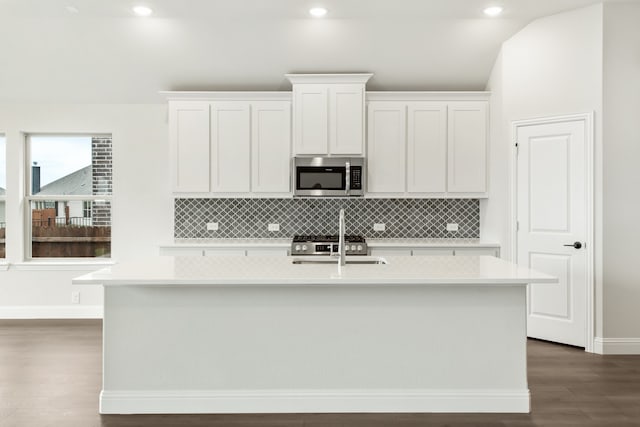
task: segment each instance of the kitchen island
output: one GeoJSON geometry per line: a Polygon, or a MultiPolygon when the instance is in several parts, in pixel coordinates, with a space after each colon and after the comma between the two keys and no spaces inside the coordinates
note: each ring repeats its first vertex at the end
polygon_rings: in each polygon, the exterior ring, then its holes
{"type": "Polygon", "coordinates": [[[387,264],[349,264],[340,268],[335,264],[294,264],[292,257],[160,257],[133,264],[120,264],[74,279],[73,284],[100,284],[104,285],[103,389],[100,396],[100,413],[243,413],[300,412],[528,412],[530,408],[526,366],[526,284],[556,282],[554,278],[489,256],[471,257],[427,257],[386,257],[387,264]]]}

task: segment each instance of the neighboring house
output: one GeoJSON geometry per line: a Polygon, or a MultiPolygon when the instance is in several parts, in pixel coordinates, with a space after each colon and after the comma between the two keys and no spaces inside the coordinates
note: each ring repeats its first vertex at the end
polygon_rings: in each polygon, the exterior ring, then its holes
{"type": "MultiPolygon", "coordinates": [[[[0,228],[4,228],[6,219],[5,214],[5,203],[4,201],[0,201],[0,228]]],[[[4,196],[6,194],[6,190],[4,188],[0,187],[0,196],[4,196]]]]}
{"type": "MultiPolygon", "coordinates": [[[[61,196],[92,195],[92,166],[87,166],[46,185],[41,188],[37,195],[42,196],[52,195],[61,196]]],[[[53,203],[43,202],[36,202],[35,210],[55,207],[56,211],[56,222],[65,224],[69,222],[74,225],[91,225],[91,202],[85,201],[66,201],[53,203]]]]}

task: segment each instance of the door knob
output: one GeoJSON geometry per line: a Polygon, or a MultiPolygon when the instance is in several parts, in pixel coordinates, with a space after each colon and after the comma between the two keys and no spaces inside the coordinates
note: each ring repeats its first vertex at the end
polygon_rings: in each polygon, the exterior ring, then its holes
{"type": "Polygon", "coordinates": [[[565,244],[564,246],[568,247],[572,247],[576,249],[578,249],[582,248],[582,243],[577,241],[572,244],[565,244]]]}

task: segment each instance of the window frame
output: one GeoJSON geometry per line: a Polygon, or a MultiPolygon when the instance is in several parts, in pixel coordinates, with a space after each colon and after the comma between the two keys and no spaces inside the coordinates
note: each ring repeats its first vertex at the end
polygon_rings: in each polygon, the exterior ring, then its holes
{"type": "MultiPolygon", "coordinates": [[[[24,156],[23,160],[24,178],[23,216],[24,226],[24,258],[27,263],[64,264],[84,264],[109,263],[113,262],[112,241],[110,245],[110,253],[108,257],[32,257],[33,246],[32,225],[32,211],[31,206],[32,202],[43,203],[48,201],[61,202],[79,201],[84,202],[109,202],[112,214],[113,206],[113,185],[111,194],[89,195],[31,195],[32,184],[31,163],[31,137],[107,137],[113,139],[113,134],[101,132],[79,132],[38,132],[36,133],[24,133],[24,156]]],[[[112,167],[112,178],[113,176],[113,165],[112,167]]]]}
{"type": "MultiPolygon", "coordinates": [[[[6,192],[8,186],[5,186],[5,194],[0,194],[0,203],[4,203],[5,214],[4,223],[5,235],[4,239],[5,255],[4,257],[0,258],[0,264],[8,264],[6,253],[7,247],[7,237],[6,232],[7,234],[6,226],[7,220],[6,216],[7,212],[7,199],[6,192]]],[[[5,153],[4,154],[5,162],[4,166],[5,176],[5,183],[7,176],[7,137],[5,132],[0,131],[0,138],[4,139],[4,147],[5,153]]]]}

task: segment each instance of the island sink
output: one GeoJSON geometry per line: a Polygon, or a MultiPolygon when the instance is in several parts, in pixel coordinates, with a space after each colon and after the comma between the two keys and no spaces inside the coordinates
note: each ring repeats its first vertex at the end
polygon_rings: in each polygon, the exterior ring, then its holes
{"type": "MultiPolygon", "coordinates": [[[[385,258],[379,257],[354,256],[353,258],[345,257],[345,264],[348,265],[352,264],[367,265],[384,265],[389,263],[385,258]]],[[[292,264],[300,265],[307,264],[338,264],[339,259],[335,257],[324,257],[319,256],[315,257],[301,257],[292,259],[292,264]]]]}

